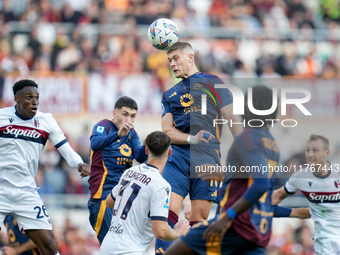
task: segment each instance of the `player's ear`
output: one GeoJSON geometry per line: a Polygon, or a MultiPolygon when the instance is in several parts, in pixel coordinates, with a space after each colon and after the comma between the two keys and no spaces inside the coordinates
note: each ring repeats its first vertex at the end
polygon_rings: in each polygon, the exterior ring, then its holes
{"type": "Polygon", "coordinates": [[[145,147],[145,154],[148,155],[149,155],[149,151],[148,147],[145,147]]]}
{"type": "Polygon", "coordinates": [[[113,117],[115,117],[116,111],[114,109],[112,112],[113,117]]]}
{"type": "Polygon", "coordinates": [[[170,147],[168,151],[168,155],[169,157],[172,153],[172,148],[170,147]]]}
{"type": "Polygon", "coordinates": [[[192,61],[190,62],[194,62],[194,54],[190,54],[188,55],[190,60],[192,61]]]}
{"type": "Polygon", "coordinates": [[[16,95],[14,97],[15,102],[18,104],[19,102],[19,97],[20,96],[16,95]]]}

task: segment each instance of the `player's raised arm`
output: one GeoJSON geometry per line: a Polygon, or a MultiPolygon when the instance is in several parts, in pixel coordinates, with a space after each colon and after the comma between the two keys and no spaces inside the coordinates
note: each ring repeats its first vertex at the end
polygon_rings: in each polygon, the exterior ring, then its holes
{"type": "Polygon", "coordinates": [[[59,147],[58,150],[69,165],[74,168],[77,168],[80,173],[81,177],[83,177],[87,176],[91,173],[89,165],[84,163],[82,159],[79,154],[76,153],[71,147],[67,141],[66,143],[59,147]]]}
{"type": "Polygon", "coordinates": [[[236,123],[240,122],[240,120],[238,116],[233,114],[233,103],[232,103],[223,107],[221,110],[222,115],[224,119],[228,121],[228,125],[231,132],[234,137],[235,137],[240,133],[242,132],[242,125],[238,124],[230,124],[232,123],[236,123]]]}
{"type": "Polygon", "coordinates": [[[283,185],[282,187],[274,191],[273,190],[272,199],[272,205],[276,205],[278,204],[284,199],[290,195],[290,194],[287,193],[283,185]]]}
{"type": "Polygon", "coordinates": [[[173,144],[188,144],[187,139],[189,135],[189,134],[184,133],[175,128],[173,124],[174,119],[173,118],[173,114],[171,113],[167,113],[162,117],[161,121],[162,131],[164,132],[170,137],[172,145],[173,144]]]}
{"type": "Polygon", "coordinates": [[[170,113],[166,113],[161,120],[162,130],[164,132],[171,138],[171,143],[174,144],[180,145],[191,144],[197,144],[201,142],[209,143],[215,136],[209,132],[205,130],[203,130],[199,131],[196,135],[190,135],[186,133],[184,133],[175,128],[173,124],[173,115],[170,113]]]}

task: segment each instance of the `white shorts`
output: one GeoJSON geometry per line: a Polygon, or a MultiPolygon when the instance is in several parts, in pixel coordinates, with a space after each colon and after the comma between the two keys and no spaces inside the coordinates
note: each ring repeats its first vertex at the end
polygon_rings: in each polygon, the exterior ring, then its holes
{"type": "Polygon", "coordinates": [[[52,227],[47,211],[41,198],[37,191],[37,190],[29,188],[18,188],[10,184],[5,183],[1,181],[0,190],[0,228],[4,226],[4,219],[8,213],[12,213],[18,223],[20,230],[41,229],[52,230],[52,227]]]}
{"type": "Polygon", "coordinates": [[[314,240],[314,248],[317,255],[339,255],[340,253],[340,239],[321,238],[316,238],[318,239],[314,240]]]}

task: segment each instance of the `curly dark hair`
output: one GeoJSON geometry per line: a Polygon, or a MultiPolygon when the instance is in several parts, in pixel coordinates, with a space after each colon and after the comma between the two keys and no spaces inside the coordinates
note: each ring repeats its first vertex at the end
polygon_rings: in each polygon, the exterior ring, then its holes
{"type": "Polygon", "coordinates": [[[28,86],[39,88],[38,87],[37,83],[32,80],[27,79],[23,79],[18,81],[13,85],[13,92],[15,96],[17,92],[21,90],[25,87],[29,87],[28,86]]]}

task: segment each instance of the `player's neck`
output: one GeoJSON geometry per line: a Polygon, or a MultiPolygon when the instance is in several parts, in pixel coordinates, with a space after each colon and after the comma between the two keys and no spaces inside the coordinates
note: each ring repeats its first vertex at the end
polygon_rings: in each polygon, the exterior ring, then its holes
{"type": "Polygon", "coordinates": [[[317,176],[322,178],[323,177],[327,176],[331,170],[329,169],[330,167],[330,163],[328,161],[324,164],[319,166],[314,167],[316,168],[314,174],[317,176]]]}
{"type": "Polygon", "coordinates": [[[191,76],[197,73],[198,71],[196,67],[194,67],[190,70],[189,71],[189,72],[185,74],[181,77],[182,80],[186,79],[191,76]]]}
{"type": "Polygon", "coordinates": [[[161,175],[162,173],[164,168],[167,160],[167,158],[157,158],[151,157],[150,159],[150,155],[147,163],[153,166],[157,167],[160,173],[161,175]]]}

